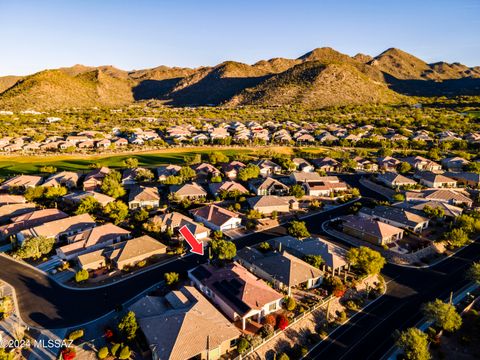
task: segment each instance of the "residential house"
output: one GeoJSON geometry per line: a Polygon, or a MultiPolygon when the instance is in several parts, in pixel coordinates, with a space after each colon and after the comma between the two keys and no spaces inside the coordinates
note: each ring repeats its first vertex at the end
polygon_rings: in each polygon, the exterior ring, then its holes
{"type": "Polygon", "coordinates": [[[149,236],[146,235],[117,243],[113,245],[113,250],[107,255],[110,261],[117,269],[122,270],[127,267],[131,267],[136,265],[140,262],[143,261],[166,254],[167,248],[164,244],[149,236]]]}
{"type": "Polygon", "coordinates": [[[11,219],[13,217],[26,213],[34,211],[36,208],[36,204],[32,203],[20,203],[16,204],[0,205],[0,221],[7,221],[11,219]]]}
{"type": "Polygon", "coordinates": [[[176,290],[172,291],[163,297],[148,295],[140,299],[128,308],[136,314],[140,328],[152,352],[152,359],[161,360],[165,359],[174,360],[196,359],[201,360],[217,360],[235,348],[237,340],[241,334],[239,330],[224,317],[198,290],[191,286],[186,286],[176,290]]]}
{"type": "Polygon", "coordinates": [[[334,193],[348,190],[348,185],[344,182],[340,182],[338,178],[333,176],[324,176],[323,180],[312,182],[305,182],[303,185],[306,194],[310,196],[329,196],[334,193]]]}
{"type": "Polygon", "coordinates": [[[169,176],[177,176],[180,170],[181,170],[181,166],[171,164],[167,166],[162,166],[156,169],[157,173],[158,179],[160,182],[164,182],[169,176]]]}
{"type": "Polygon", "coordinates": [[[360,171],[374,172],[378,171],[378,165],[367,159],[363,158],[359,156],[357,156],[352,159],[356,162],[356,165],[355,170],[360,171]]]}
{"type": "Polygon", "coordinates": [[[87,174],[86,175],[83,182],[83,189],[86,191],[93,191],[99,188],[101,185],[104,178],[111,170],[107,167],[102,167],[92,171],[87,174]]]}
{"type": "Polygon", "coordinates": [[[460,191],[456,191],[451,189],[432,189],[421,192],[405,192],[405,200],[411,202],[417,202],[436,201],[448,203],[454,205],[464,205],[470,208],[473,204],[473,201],[465,194],[460,191]]]}
{"type": "Polygon", "coordinates": [[[219,194],[226,193],[230,193],[247,194],[250,192],[242,185],[234,181],[224,181],[226,182],[218,183],[212,183],[209,185],[209,189],[211,193],[213,196],[218,196],[219,194]]]}
{"type": "Polygon", "coordinates": [[[267,178],[263,178],[252,180],[249,184],[250,188],[253,193],[257,195],[274,195],[281,196],[289,194],[289,187],[277,180],[270,177],[265,177],[267,178]]]}
{"type": "Polygon", "coordinates": [[[96,226],[94,219],[88,214],[82,214],[48,222],[22,231],[17,234],[17,239],[21,244],[26,238],[37,237],[54,238],[57,242],[62,237],[70,236],[91,228],[96,226]]]}
{"type": "Polygon", "coordinates": [[[428,207],[432,209],[440,209],[444,212],[444,216],[449,218],[453,220],[454,219],[459,216],[463,213],[463,209],[459,207],[446,203],[438,201],[427,201],[423,202],[417,203],[402,202],[394,204],[394,206],[401,207],[412,211],[425,213],[424,212],[425,207],[428,207]]]}
{"type": "Polygon", "coordinates": [[[24,196],[20,195],[16,195],[5,193],[4,194],[0,194],[0,206],[4,205],[15,204],[23,204],[27,202],[24,196]]]}
{"type": "Polygon", "coordinates": [[[192,219],[184,215],[177,212],[173,212],[160,215],[157,215],[150,219],[150,223],[157,225],[160,231],[163,232],[171,231],[173,233],[177,233],[180,228],[184,226],[187,226],[189,230],[193,233],[198,240],[206,240],[210,234],[210,230],[201,224],[199,224],[192,219]]]}
{"type": "Polygon", "coordinates": [[[130,190],[129,195],[128,203],[129,209],[134,209],[147,207],[156,208],[160,207],[160,196],[157,187],[151,186],[135,186],[130,190]]]}
{"type": "Polygon", "coordinates": [[[238,213],[231,211],[213,204],[212,204],[189,211],[197,222],[203,223],[206,227],[211,229],[215,231],[218,230],[223,231],[237,228],[241,226],[241,219],[238,213]]]}
{"type": "Polygon", "coordinates": [[[251,247],[245,247],[237,252],[238,262],[254,274],[263,279],[273,284],[274,287],[281,290],[287,291],[290,297],[292,287],[296,287],[301,286],[307,289],[313,288],[319,286],[322,282],[324,273],[320,270],[287,252],[288,251],[263,253],[251,247]]]}
{"type": "Polygon", "coordinates": [[[347,251],[346,249],[319,237],[300,240],[291,236],[283,236],[269,240],[273,248],[278,251],[286,250],[287,251],[298,258],[303,259],[307,256],[319,256],[323,259],[322,270],[327,271],[333,275],[340,275],[342,270],[347,270],[349,267],[346,257],[347,251]]]}
{"type": "Polygon", "coordinates": [[[377,162],[380,169],[389,172],[395,172],[397,168],[398,165],[400,165],[401,161],[397,159],[390,156],[385,156],[387,157],[381,157],[377,159],[377,162]]]}
{"type": "Polygon", "coordinates": [[[472,188],[479,188],[480,186],[480,174],[471,172],[447,172],[443,175],[445,175],[456,180],[458,184],[471,187],[472,188]]]}
{"type": "Polygon", "coordinates": [[[247,199],[248,204],[251,209],[258,211],[263,214],[269,215],[276,211],[276,212],[280,213],[285,212],[289,212],[293,210],[298,210],[299,206],[298,201],[292,196],[282,196],[282,197],[270,195],[264,196],[257,196],[247,199]]]}
{"type": "Polygon", "coordinates": [[[213,302],[231,321],[239,323],[242,330],[246,329],[247,321],[250,320],[260,323],[265,316],[273,312],[280,310],[283,299],[283,295],[270,287],[263,281],[251,273],[246,269],[237,263],[233,263],[222,267],[215,267],[211,265],[201,265],[189,271],[188,275],[193,284],[213,302]]]}
{"type": "Polygon", "coordinates": [[[26,175],[18,175],[14,177],[7,180],[0,185],[0,190],[8,190],[14,188],[20,188],[25,189],[38,186],[42,183],[42,179],[43,180],[41,176],[26,175]]]}
{"type": "Polygon", "coordinates": [[[290,180],[295,183],[297,184],[301,184],[309,182],[314,182],[323,181],[321,180],[325,178],[316,172],[292,172],[290,175],[290,180]]]}
{"type": "Polygon", "coordinates": [[[295,165],[298,171],[303,172],[311,173],[315,171],[315,167],[306,160],[302,158],[294,158],[292,161],[295,165]]]}
{"type": "Polygon", "coordinates": [[[175,185],[170,187],[170,193],[173,193],[176,198],[180,200],[188,199],[193,200],[207,197],[207,193],[199,184],[193,183],[188,183],[181,185],[175,185]]]}
{"type": "Polygon", "coordinates": [[[87,229],[70,236],[66,239],[68,244],[60,247],[56,249],[57,254],[61,259],[70,260],[77,257],[82,254],[104,248],[122,240],[124,240],[130,237],[130,231],[121,228],[108,222],[107,224],[87,229]]]}
{"type": "Polygon", "coordinates": [[[256,164],[260,169],[260,175],[263,177],[267,177],[275,174],[279,174],[281,171],[281,166],[269,160],[265,159],[254,162],[255,166],[256,164]]]}
{"type": "Polygon", "coordinates": [[[324,157],[326,158],[321,158],[312,160],[312,162],[318,170],[320,170],[326,172],[337,172],[341,169],[341,165],[338,161],[334,159],[329,157],[324,157]]]}
{"type": "Polygon", "coordinates": [[[389,224],[379,221],[359,216],[352,215],[349,215],[341,217],[343,230],[344,233],[371,243],[377,245],[387,245],[403,238],[404,230],[389,224]]]}
{"type": "Polygon", "coordinates": [[[75,172],[63,171],[52,175],[46,179],[42,186],[47,187],[51,186],[56,187],[64,186],[70,189],[76,187],[79,179],[79,174],[75,172]]]}
{"type": "Polygon", "coordinates": [[[395,172],[384,172],[386,173],[378,174],[377,178],[378,180],[386,185],[391,188],[400,188],[404,187],[415,186],[417,183],[413,180],[395,172]]]}
{"type": "Polygon", "coordinates": [[[446,158],[441,161],[442,165],[447,171],[451,171],[458,172],[462,171],[464,167],[470,163],[469,161],[461,157],[452,157],[450,158],[446,158]]]}
{"type": "Polygon", "coordinates": [[[202,163],[200,164],[193,167],[193,168],[197,174],[197,177],[202,178],[209,178],[218,176],[222,173],[216,167],[208,163],[202,163]]]}
{"type": "Polygon", "coordinates": [[[361,217],[369,219],[376,220],[407,230],[418,233],[420,233],[428,227],[429,223],[429,219],[414,212],[409,211],[405,209],[397,207],[385,206],[381,205],[374,208],[369,208],[365,207],[361,208],[358,214],[361,217]]]}
{"type": "Polygon", "coordinates": [[[77,205],[81,203],[81,201],[88,197],[93,197],[103,207],[109,203],[115,201],[115,198],[109,196],[104,194],[93,191],[84,191],[80,192],[76,192],[68,194],[63,197],[63,201],[68,204],[77,205]]]}
{"type": "Polygon", "coordinates": [[[415,176],[419,181],[423,185],[432,188],[455,188],[457,185],[457,181],[444,175],[430,172],[418,172],[415,176]]]}
{"type": "Polygon", "coordinates": [[[244,163],[237,161],[233,161],[229,163],[224,163],[220,164],[220,168],[221,168],[225,176],[230,179],[236,179],[238,175],[238,173],[240,169],[245,167],[246,166],[244,163]]]}
{"type": "Polygon", "coordinates": [[[404,161],[410,164],[414,169],[422,171],[429,171],[433,172],[442,170],[441,169],[441,165],[433,161],[423,157],[419,156],[414,156],[416,157],[408,157],[404,159],[404,161]]]}
{"type": "Polygon", "coordinates": [[[10,218],[11,223],[1,226],[0,227],[0,238],[4,239],[15,235],[21,231],[52,221],[61,219],[69,217],[68,215],[61,211],[57,209],[41,209],[14,216],[10,218]]]}

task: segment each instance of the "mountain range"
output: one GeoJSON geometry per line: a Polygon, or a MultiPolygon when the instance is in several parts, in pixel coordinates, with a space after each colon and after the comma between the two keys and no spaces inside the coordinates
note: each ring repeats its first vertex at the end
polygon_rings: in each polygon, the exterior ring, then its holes
{"type": "Polygon", "coordinates": [[[441,62],[429,64],[414,56],[396,48],[391,48],[374,57],[362,54],[351,57],[329,47],[315,49],[296,59],[276,58],[260,61],[252,65],[231,61],[227,61],[212,67],[186,68],[160,66],[149,69],[126,71],[110,66],[91,67],[82,65],[42,71],[28,76],[12,76],[0,77],[0,109],[24,109],[49,110],[70,108],[115,107],[131,104],[137,101],[155,99],[172,106],[186,106],[221,105],[225,106],[260,105],[272,106],[301,105],[306,108],[315,108],[370,103],[395,103],[409,101],[409,96],[437,96],[480,95],[480,66],[470,68],[462,64],[441,62]]]}

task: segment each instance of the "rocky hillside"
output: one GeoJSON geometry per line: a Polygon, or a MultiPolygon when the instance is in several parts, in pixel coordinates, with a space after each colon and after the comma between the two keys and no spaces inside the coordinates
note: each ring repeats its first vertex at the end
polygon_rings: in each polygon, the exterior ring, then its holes
{"type": "Polygon", "coordinates": [[[110,66],[92,67],[80,65],[52,70],[47,70],[25,77],[0,77],[0,109],[53,109],[100,106],[111,107],[126,105],[140,100],[157,99],[165,103],[177,106],[220,105],[284,105],[301,104],[310,108],[365,103],[389,103],[406,100],[405,95],[429,96],[434,95],[480,95],[480,67],[470,68],[462,64],[441,62],[429,64],[418,58],[399,49],[391,48],[375,57],[359,53],[352,57],[330,48],[317,48],[296,59],[277,58],[260,61],[252,65],[228,61],[212,67],[204,67],[193,69],[161,66],[149,69],[126,71],[110,66]]]}
{"type": "Polygon", "coordinates": [[[403,99],[400,95],[390,90],[385,83],[374,80],[351,64],[342,62],[326,64],[320,61],[307,61],[277,75],[271,77],[255,87],[247,89],[230,100],[228,104],[232,106],[249,104],[278,106],[296,104],[300,104],[307,108],[319,108],[323,107],[350,104],[399,102],[403,99]]]}

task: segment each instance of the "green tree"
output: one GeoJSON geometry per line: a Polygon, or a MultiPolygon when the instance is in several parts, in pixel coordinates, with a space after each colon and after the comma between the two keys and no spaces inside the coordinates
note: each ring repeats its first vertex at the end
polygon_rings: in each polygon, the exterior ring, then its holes
{"type": "Polygon", "coordinates": [[[131,340],[135,338],[138,329],[138,325],[135,314],[133,311],[129,311],[121,320],[118,325],[118,330],[128,339],[126,340],[131,340]]]}
{"type": "Polygon", "coordinates": [[[347,253],[347,261],[356,269],[361,273],[367,275],[379,274],[386,262],[380,253],[367,247],[362,246],[358,248],[351,248],[347,253]]]}
{"type": "Polygon", "coordinates": [[[139,164],[139,162],[137,158],[128,158],[123,161],[123,166],[125,166],[127,168],[137,168],[139,164]]]}
{"type": "Polygon", "coordinates": [[[166,285],[171,286],[172,286],[178,283],[179,281],[179,274],[175,272],[164,273],[164,277],[166,285]]]}
{"type": "Polygon", "coordinates": [[[396,344],[403,352],[404,358],[408,360],[428,360],[431,358],[428,347],[428,336],[420,330],[416,328],[409,328],[404,331],[398,334],[398,338],[396,344]]]}
{"type": "Polygon", "coordinates": [[[423,312],[427,320],[434,322],[435,326],[449,332],[453,332],[457,330],[461,327],[462,321],[461,317],[456,310],[454,305],[444,302],[439,299],[437,299],[424,305],[423,312]]]}
{"type": "Polygon", "coordinates": [[[480,174],[480,162],[476,161],[472,161],[466,166],[466,170],[471,172],[478,173],[480,174]]]}
{"type": "Polygon", "coordinates": [[[119,360],[126,360],[130,358],[131,354],[131,349],[130,351],[129,346],[123,346],[118,357],[119,360]]]}
{"type": "Polygon", "coordinates": [[[127,218],[129,212],[128,207],[125,203],[119,200],[115,201],[114,201],[107,204],[104,209],[104,213],[116,224],[120,223],[121,222],[127,218]]]}
{"type": "Polygon", "coordinates": [[[295,299],[292,297],[290,296],[286,298],[285,302],[285,306],[288,311],[294,311],[297,305],[295,299]]]}
{"type": "Polygon", "coordinates": [[[289,192],[290,194],[291,195],[297,198],[301,198],[305,195],[305,191],[303,187],[301,185],[297,184],[296,184],[291,187],[289,192]]]}
{"type": "Polygon", "coordinates": [[[324,262],[323,258],[319,255],[307,255],[304,257],[304,261],[313,266],[317,268],[320,268],[324,263],[324,262]]]}
{"type": "Polygon", "coordinates": [[[47,173],[52,174],[56,172],[57,172],[57,168],[53,166],[42,166],[44,167],[40,167],[40,169],[39,169],[41,173],[47,173]]]}
{"type": "Polygon", "coordinates": [[[104,178],[102,182],[101,189],[103,193],[114,198],[118,198],[124,196],[126,192],[121,183],[121,177],[120,173],[112,169],[104,178]]]}
{"type": "Polygon", "coordinates": [[[35,187],[27,188],[24,194],[25,199],[29,202],[33,202],[43,197],[46,190],[46,188],[44,187],[39,186],[35,187]]]}
{"type": "Polygon", "coordinates": [[[0,360],[14,360],[16,356],[15,355],[15,351],[11,350],[8,350],[2,347],[0,347],[0,360]]]}
{"type": "Polygon", "coordinates": [[[237,346],[237,351],[241,354],[245,352],[250,346],[250,344],[247,339],[246,339],[242,337],[242,338],[239,339],[237,346]]]}
{"type": "Polygon", "coordinates": [[[310,236],[310,234],[306,226],[306,223],[302,221],[291,221],[287,228],[287,233],[292,236],[294,237],[301,238],[305,238],[310,236]]]}
{"type": "Polygon", "coordinates": [[[211,242],[212,249],[213,251],[220,260],[232,260],[236,255],[236,248],[235,244],[231,241],[230,241],[223,239],[213,239],[211,242]]]}
{"type": "Polygon", "coordinates": [[[224,154],[225,153],[217,152],[211,152],[208,157],[209,163],[214,164],[214,165],[218,163],[224,163],[229,162],[229,157],[224,154]]]}
{"type": "Polygon", "coordinates": [[[121,344],[119,343],[117,343],[113,345],[111,349],[111,354],[114,356],[116,356],[121,346],[121,344]]]}
{"type": "Polygon", "coordinates": [[[179,176],[184,180],[182,181],[187,181],[192,179],[196,177],[196,172],[191,168],[187,166],[185,166],[181,168],[179,172],[179,176]]]}
{"type": "Polygon", "coordinates": [[[152,171],[148,169],[141,168],[136,171],[136,173],[135,180],[140,182],[143,181],[150,181],[154,179],[154,175],[152,171]]]}
{"type": "Polygon", "coordinates": [[[143,208],[142,208],[135,212],[134,217],[135,221],[140,222],[142,222],[148,219],[149,215],[149,212],[143,208]]]}
{"type": "Polygon", "coordinates": [[[405,200],[405,198],[404,194],[400,193],[395,193],[392,198],[394,200],[392,201],[401,202],[405,200]]]}
{"type": "Polygon", "coordinates": [[[80,269],[75,275],[75,280],[78,284],[79,283],[83,282],[89,279],[89,273],[87,270],[83,269],[80,269]]]}
{"type": "Polygon", "coordinates": [[[399,172],[403,174],[407,173],[412,169],[411,165],[407,162],[401,162],[398,168],[399,172]]]}
{"type": "Polygon", "coordinates": [[[477,282],[475,283],[480,283],[480,262],[474,262],[468,271],[467,273],[467,277],[471,280],[477,282]]]}
{"type": "Polygon", "coordinates": [[[78,215],[87,213],[93,215],[97,213],[101,210],[101,205],[93,196],[89,196],[81,200],[75,212],[78,215]]]}
{"type": "Polygon", "coordinates": [[[107,346],[100,348],[97,354],[98,359],[102,360],[107,358],[109,355],[109,350],[107,346]]]}
{"type": "Polygon", "coordinates": [[[469,242],[469,238],[467,233],[464,230],[460,229],[454,229],[444,235],[450,245],[451,246],[455,248],[461,247],[465,245],[469,242]]]}
{"type": "Polygon", "coordinates": [[[257,178],[260,174],[260,169],[257,165],[251,164],[250,164],[245,167],[240,169],[237,176],[239,180],[243,181],[247,181],[250,179],[257,178]]]}
{"type": "Polygon", "coordinates": [[[46,255],[50,253],[53,249],[55,242],[55,238],[46,238],[42,236],[26,238],[23,243],[19,249],[15,253],[15,255],[23,259],[39,259],[42,255],[46,255]]]}
{"type": "Polygon", "coordinates": [[[50,186],[52,187],[48,187],[44,194],[45,198],[50,199],[57,199],[61,197],[66,195],[68,191],[66,188],[67,187],[59,186],[50,186]]]}

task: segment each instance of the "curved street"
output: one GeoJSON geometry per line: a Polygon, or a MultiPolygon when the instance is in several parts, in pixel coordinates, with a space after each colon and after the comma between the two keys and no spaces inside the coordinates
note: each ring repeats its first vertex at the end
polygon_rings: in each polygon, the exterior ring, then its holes
{"type": "MultiPolygon", "coordinates": [[[[480,257],[480,244],[474,243],[450,258],[428,269],[416,269],[387,264],[382,272],[388,284],[387,293],[369,307],[335,332],[331,337],[314,348],[308,356],[309,359],[379,359],[395,343],[392,335],[396,329],[402,329],[413,325],[421,319],[421,304],[436,298],[447,298],[451,291],[457,291],[466,284],[465,271],[473,261],[478,261],[480,257]]],[[[5,256],[0,256],[0,278],[15,287],[17,298],[22,319],[31,326],[51,329],[75,326],[95,319],[112,310],[163,279],[163,273],[171,271],[182,273],[202,262],[206,261],[206,257],[192,255],[164,265],[105,288],[86,290],[75,290],[62,287],[43,273],[10,259],[5,256]]],[[[345,213],[345,208],[337,208],[330,211],[311,216],[304,219],[311,233],[320,235],[335,242],[340,242],[323,233],[321,226],[327,220],[345,213]]],[[[239,249],[285,233],[281,226],[266,231],[252,234],[235,241],[239,249]]],[[[344,178],[351,185],[359,188],[363,196],[379,198],[378,194],[372,192],[358,183],[358,175],[344,178]]]]}

